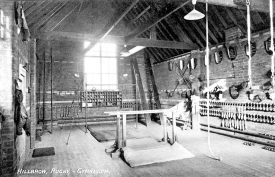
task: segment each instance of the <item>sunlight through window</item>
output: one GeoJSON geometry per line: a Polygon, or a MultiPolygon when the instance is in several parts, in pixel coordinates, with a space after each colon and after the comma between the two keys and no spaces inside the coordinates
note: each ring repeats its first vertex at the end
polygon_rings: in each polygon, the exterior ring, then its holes
{"type": "MultiPolygon", "coordinates": [[[[86,77],[87,90],[95,89],[98,90],[117,90],[118,88],[117,83],[118,85],[117,76],[117,48],[115,44],[109,43],[98,43],[93,46],[90,50],[86,52],[84,60],[84,70],[86,77]]],[[[84,44],[84,48],[90,47],[91,43],[89,42],[85,41],[84,44]]]]}

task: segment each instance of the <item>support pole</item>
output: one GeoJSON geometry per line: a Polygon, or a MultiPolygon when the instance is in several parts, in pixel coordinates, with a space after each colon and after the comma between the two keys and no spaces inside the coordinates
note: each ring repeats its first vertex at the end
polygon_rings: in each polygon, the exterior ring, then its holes
{"type": "Polygon", "coordinates": [[[121,148],[120,144],[121,146],[120,139],[120,127],[121,129],[120,124],[120,116],[118,113],[117,118],[117,122],[116,137],[116,149],[120,149],[121,148]]]}
{"type": "Polygon", "coordinates": [[[172,111],[172,143],[175,143],[176,141],[176,118],[173,113],[172,111]]]}
{"type": "Polygon", "coordinates": [[[163,124],[163,138],[164,136],[163,141],[166,142],[167,142],[167,128],[166,124],[167,120],[167,117],[165,113],[162,114],[163,124]]]}
{"type": "Polygon", "coordinates": [[[246,0],[247,12],[247,31],[248,37],[247,35],[248,41],[248,87],[251,88],[252,86],[252,74],[251,69],[252,71],[251,64],[252,60],[251,53],[251,26],[250,9],[250,0],[246,0]]]}
{"type": "Polygon", "coordinates": [[[52,51],[52,47],[51,49],[51,128],[50,133],[54,132],[53,131],[53,60],[52,51]]]}
{"type": "Polygon", "coordinates": [[[44,50],[43,66],[43,117],[42,122],[43,120],[43,125],[42,129],[44,132],[45,126],[45,113],[46,109],[45,111],[46,107],[45,109],[46,103],[45,105],[45,100],[46,94],[45,96],[46,92],[46,65],[45,67],[46,63],[46,51],[44,50]]]}
{"type": "Polygon", "coordinates": [[[88,103],[87,99],[88,95],[87,97],[87,85],[85,82],[85,90],[84,94],[85,100],[85,133],[87,133],[87,103],[88,105],[87,101],[88,103]]]}
{"type": "Polygon", "coordinates": [[[274,60],[275,56],[274,49],[274,28],[273,24],[274,26],[273,21],[273,0],[269,0],[270,14],[270,26],[271,42],[271,49],[272,53],[271,60],[271,82],[273,89],[274,87],[275,82],[274,78],[275,80],[274,75],[274,60]]]}
{"type": "Polygon", "coordinates": [[[126,147],[126,132],[127,134],[126,120],[127,116],[126,118],[126,113],[125,115],[124,113],[122,118],[123,118],[122,122],[123,120],[122,125],[122,147],[126,147]]]}

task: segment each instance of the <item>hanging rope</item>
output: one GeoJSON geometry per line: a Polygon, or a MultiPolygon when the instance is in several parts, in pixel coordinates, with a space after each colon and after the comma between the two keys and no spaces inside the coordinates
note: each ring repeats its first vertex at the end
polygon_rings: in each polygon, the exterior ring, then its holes
{"type": "MultiPolygon", "coordinates": [[[[207,88],[210,88],[210,79],[209,62],[209,34],[208,17],[208,0],[206,2],[206,50],[206,54],[205,58],[206,62],[206,70],[207,84],[207,88]]],[[[210,89],[208,89],[207,94],[207,129],[208,147],[210,152],[211,158],[215,159],[216,160],[221,160],[221,158],[219,157],[215,157],[215,156],[212,150],[211,146],[210,129],[210,116],[209,118],[210,112],[210,89]]]]}
{"type": "Polygon", "coordinates": [[[271,42],[271,48],[270,48],[272,52],[271,61],[271,82],[273,88],[274,86],[274,60],[275,56],[274,49],[274,39],[273,41],[274,35],[273,19],[273,1],[271,0],[269,0],[270,12],[270,26],[271,42]]]}
{"type": "Polygon", "coordinates": [[[247,30],[248,46],[248,87],[251,88],[252,86],[252,75],[251,60],[252,60],[251,55],[251,26],[250,9],[250,0],[246,0],[247,12],[247,30]]]}

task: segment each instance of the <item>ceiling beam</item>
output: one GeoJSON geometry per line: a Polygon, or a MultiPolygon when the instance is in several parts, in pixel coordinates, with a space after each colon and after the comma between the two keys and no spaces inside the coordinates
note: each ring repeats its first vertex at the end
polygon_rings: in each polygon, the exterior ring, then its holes
{"type": "Polygon", "coordinates": [[[165,15],[160,17],[161,16],[155,16],[148,22],[143,25],[142,25],[132,32],[132,33],[125,37],[126,41],[128,41],[136,37],[149,29],[161,21],[166,18],[170,15],[172,14],[183,7],[191,1],[189,0],[185,2],[180,5],[176,8],[171,11],[165,15]]]}
{"type": "Polygon", "coordinates": [[[190,26],[185,24],[183,24],[183,23],[179,17],[178,18],[178,14],[174,14],[173,16],[178,24],[179,24],[180,27],[186,31],[187,31],[187,36],[188,34],[194,38],[196,42],[200,47],[204,47],[204,41],[195,34],[194,33],[190,26]]]}
{"type": "Polygon", "coordinates": [[[219,20],[223,25],[226,30],[228,28],[228,24],[227,23],[220,13],[217,9],[216,6],[212,5],[214,6],[210,6],[210,9],[214,11],[213,12],[219,20]]]}
{"type": "Polygon", "coordinates": [[[147,12],[150,8],[150,6],[146,6],[148,7],[146,8],[137,16],[129,23],[133,23],[147,12]]]}
{"type": "Polygon", "coordinates": [[[71,9],[66,15],[61,18],[63,19],[60,19],[56,24],[55,23],[53,27],[50,27],[52,28],[48,31],[52,31],[56,28],[67,18],[74,12],[76,8],[77,8],[82,4],[80,4],[76,6],[71,9]]]}
{"type": "Polygon", "coordinates": [[[226,12],[235,25],[239,27],[244,34],[248,33],[247,32],[245,28],[244,30],[244,27],[239,24],[238,21],[232,11],[228,8],[224,8],[226,12]]]}
{"type": "Polygon", "coordinates": [[[159,40],[143,38],[136,38],[128,42],[127,45],[133,45],[137,46],[139,45],[148,47],[165,48],[176,49],[193,50],[198,48],[199,47],[193,44],[189,44],[184,42],[168,41],[164,40],[159,40]]]}
{"type": "MultiPolygon", "coordinates": [[[[241,1],[240,0],[208,0],[208,3],[214,5],[222,6],[231,7],[239,9],[246,9],[246,7],[241,5],[237,5],[239,4],[237,2],[241,1]]],[[[262,12],[269,13],[269,4],[267,0],[252,0],[250,1],[251,5],[251,11],[257,11],[262,12]]],[[[206,0],[197,0],[197,2],[207,3],[206,2],[206,0]]],[[[246,0],[242,0],[245,4],[246,0]]],[[[275,13],[275,8],[274,11],[275,13]]],[[[274,4],[273,5],[274,7],[274,4]]]]}
{"type": "Polygon", "coordinates": [[[61,3],[57,5],[53,8],[53,9],[48,12],[49,13],[43,16],[45,17],[40,18],[40,19],[36,24],[35,22],[32,28],[35,29],[37,29],[42,25],[52,18],[52,15],[53,17],[56,13],[57,12],[63,7],[64,7],[66,3],[61,3]]]}
{"type": "MultiPolygon", "coordinates": [[[[24,12],[26,17],[30,15],[30,14],[36,10],[37,10],[37,8],[41,6],[45,1],[40,1],[42,2],[34,3],[33,6],[30,7],[25,9],[24,12]]],[[[24,4],[23,7],[24,8],[25,8],[24,4]]]]}
{"type": "MultiPolygon", "coordinates": [[[[266,1],[268,0],[251,0],[251,10],[254,11],[264,12],[268,13],[269,11],[269,3],[266,1]]],[[[245,7],[238,5],[234,2],[241,1],[239,0],[208,0],[208,3],[211,4],[221,6],[234,7],[232,8],[244,9],[245,7]]],[[[22,0],[24,2],[39,2],[44,1],[44,0],[22,0]]],[[[54,2],[63,1],[70,1],[72,2],[76,0],[54,0],[54,1],[54,2]]],[[[206,0],[197,0],[197,1],[202,3],[206,3],[206,0]]],[[[11,0],[1,0],[5,2],[10,2],[11,0]]],[[[173,2],[179,2],[179,0],[170,0],[173,2]]],[[[12,0],[14,1],[20,2],[21,0],[12,0]]],[[[81,1],[90,1],[88,0],[78,0],[81,1]]],[[[46,1],[53,1],[53,0],[45,0],[46,1]]],[[[247,0],[241,0],[244,2],[247,0]]],[[[274,10],[275,13],[275,8],[273,8],[274,10]]]]}
{"type": "MultiPolygon", "coordinates": [[[[102,40],[111,32],[114,28],[127,14],[139,1],[140,0],[134,0],[128,8],[111,24],[113,25],[108,26],[106,31],[103,31],[103,32],[100,36],[95,39],[97,39],[96,43],[102,40]]],[[[94,45],[95,43],[91,43],[84,51],[84,53],[85,53],[91,49],[94,45]]]]}
{"type": "MultiPolygon", "coordinates": [[[[115,43],[119,45],[128,45],[139,46],[152,47],[163,48],[178,49],[191,50],[199,48],[196,44],[181,42],[172,41],[160,40],[144,38],[136,38],[130,41],[125,41],[123,36],[115,36],[107,35],[103,40],[103,42],[110,42],[115,43]]],[[[34,37],[36,37],[42,39],[55,40],[59,40],[78,41],[91,41],[91,43],[93,43],[97,41],[96,35],[78,33],[66,32],[49,32],[47,33],[42,33],[34,37]]]]}

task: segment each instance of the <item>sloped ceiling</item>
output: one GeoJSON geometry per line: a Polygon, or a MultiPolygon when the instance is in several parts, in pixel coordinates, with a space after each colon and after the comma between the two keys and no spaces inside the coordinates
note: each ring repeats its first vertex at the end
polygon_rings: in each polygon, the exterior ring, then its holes
{"type": "MultiPolygon", "coordinates": [[[[56,39],[59,35],[68,38],[79,38],[79,40],[89,39],[98,40],[102,38],[118,37],[121,45],[128,42],[131,47],[140,43],[147,45],[147,50],[156,62],[162,62],[174,56],[182,54],[194,49],[204,48],[206,43],[205,30],[205,19],[194,21],[190,21],[184,20],[184,16],[194,8],[190,0],[80,0],[76,1],[68,0],[58,0],[54,1],[48,0],[29,0],[23,2],[23,6],[28,24],[32,35],[39,38],[53,35],[56,39]]],[[[228,29],[235,26],[239,27],[245,37],[247,28],[246,19],[246,10],[244,6],[237,4],[237,0],[220,1],[214,0],[210,0],[209,11],[209,39],[210,45],[216,45],[225,41],[224,30],[228,29]]],[[[255,0],[252,5],[251,18],[251,26],[252,32],[257,32],[269,28],[269,18],[268,9],[264,9],[266,5],[259,0],[255,0]]],[[[205,4],[203,0],[199,0],[195,8],[205,14],[205,4]]]]}

